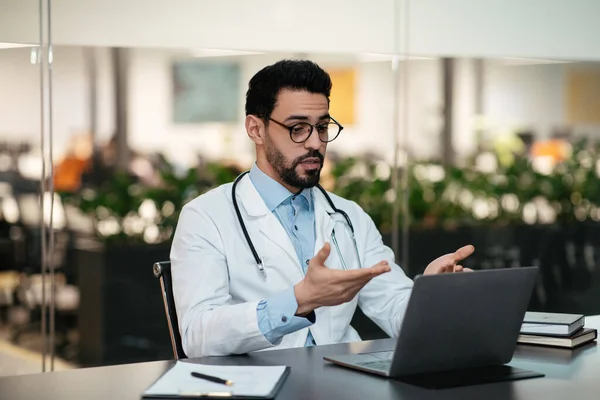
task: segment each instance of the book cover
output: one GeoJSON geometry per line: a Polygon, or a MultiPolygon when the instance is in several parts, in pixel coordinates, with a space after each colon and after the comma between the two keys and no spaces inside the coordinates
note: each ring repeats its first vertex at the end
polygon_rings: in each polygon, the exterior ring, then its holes
{"type": "Polygon", "coordinates": [[[556,313],[530,312],[527,312],[521,327],[520,333],[523,334],[556,336],[568,336],[584,326],[585,320],[584,315],[556,313]]]}
{"type": "Polygon", "coordinates": [[[565,325],[570,325],[575,323],[584,317],[584,315],[576,314],[553,313],[543,312],[526,312],[523,323],[536,324],[542,324],[565,325]]]}
{"type": "Polygon", "coordinates": [[[530,344],[555,347],[574,348],[597,339],[597,329],[583,328],[566,337],[562,336],[527,335],[523,334],[519,335],[517,342],[521,344],[530,344]]]}

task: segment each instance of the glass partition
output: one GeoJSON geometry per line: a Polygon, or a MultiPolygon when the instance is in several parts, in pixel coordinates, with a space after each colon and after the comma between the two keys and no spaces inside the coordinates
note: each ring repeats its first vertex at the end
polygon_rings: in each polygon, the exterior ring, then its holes
{"type": "Polygon", "coordinates": [[[50,250],[57,249],[50,226],[61,227],[61,210],[47,190],[46,185],[51,173],[48,147],[50,121],[49,70],[51,55],[49,43],[49,8],[46,2],[29,2],[29,4],[2,4],[2,21],[0,31],[0,156],[1,203],[0,210],[2,264],[0,268],[0,284],[2,316],[0,320],[1,332],[0,340],[4,341],[2,360],[11,365],[12,373],[19,374],[67,368],[72,366],[55,359],[54,342],[55,317],[50,307],[54,307],[56,297],[51,293],[64,281],[64,274],[56,274],[48,267],[59,262],[61,254],[50,250]],[[18,18],[9,23],[11,17],[18,18]]]}
{"type": "MultiPolygon", "coordinates": [[[[477,250],[462,265],[475,269],[539,265],[542,272],[530,309],[594,313],[594,296],[598,296],[596,225],[600,217],[597,189],[598,69],[597,25],[589,16],[599,9],[588,2],[576,6],[546,5],[548,17],[541,21],[537,7],[514,0],[477,7],[467,1],[420,0],[355,1],[352,8],[340,0],[294,2],[265,0],[260,3],[179,0],[170,2],[71,0],[43,2],[41,28],[37,4],[10,5],[10,14],[0,13],[0,83],[1,169],[20,183],[7,180],[0,188],[2,213],[14,280],[24,299],[34,298],[22,282],[38,282],[43,261],[56,268],[54,292],[56,306],[52,349],[66,365],[78,367],[170,358],[172,354],[158,283],[149,270],[154,262],[168,260],[172,236],[182,207],[196,196],[232,179],[251,166],[256,156],[244,125],[244,97],[249,79],[262,67],[285,58],[311,58],[332,76],[331,114],[344,126],[341,136],[329,145],[321,182],[326,189],[358,203],[370,216],[406,274],[412,279],[437,257],[471,243],[477,250]],[[40,65],[52,44],[52,67],[40,65]],[[46,193],[39,196],[44,164],[46,193]]],[[[5,308],[29,323],[5,323],[8,332],[41,332],[33,323],[46,324],[38,303],[22,300],[5,308]]],[[[359,313],[353,323],[364,339],[381,337],[382,332],[359,313]]],[[[28,346],[40,353],[44,346],[28,346]]],[[[27,347],[19,337],[13,343],[27,347]]]]}

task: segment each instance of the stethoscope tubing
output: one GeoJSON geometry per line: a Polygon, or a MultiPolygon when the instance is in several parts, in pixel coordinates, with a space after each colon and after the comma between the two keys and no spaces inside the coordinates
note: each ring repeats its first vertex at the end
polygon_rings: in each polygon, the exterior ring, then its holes
{"type": "MultiPolygon", "coordinates": [[[[266,272],[261,259],[250,237],[242,217],[236,197],[236,188],[241,179],[251,171],[245,171],[238,176],[235,180],[232,187],[232,200],[235,212],[241,228],[249,248],[252,253],[256,263],[257,267],[266,279],[266,272]]],[[[346,220],[351,231],[355,244],[356,242],[354,235],[354,229],[349,216],[346,212],[336,207],[335,206],[332,200],[325,190],[318,184],[315,186],[319,189],[334,212],[329,214],[331,215],[339,212],[346,220]]],[[[339,247],[337,244],[337,239],[333,236],[338,253],[340,253],[339,247]]],[[[339,254],[340,258],[341,254],[339,254]]]]}

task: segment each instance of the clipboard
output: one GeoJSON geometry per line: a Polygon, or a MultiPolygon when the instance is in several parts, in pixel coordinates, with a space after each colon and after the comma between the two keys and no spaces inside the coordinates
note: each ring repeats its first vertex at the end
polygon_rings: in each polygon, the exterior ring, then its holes
{"type": "Polygon", "coordinates": [[[228,366],[197,364],[177,361],[175,365],[163,374],[141,394],[143,399],[191,399],[195,398],[204,399],[274,399],[284,383],[291,370],[289,366],[228,366]],[[219,376],[234,381],[233,386],[218,384],[191,377],[192,370],[214,376],[219,376]]]}

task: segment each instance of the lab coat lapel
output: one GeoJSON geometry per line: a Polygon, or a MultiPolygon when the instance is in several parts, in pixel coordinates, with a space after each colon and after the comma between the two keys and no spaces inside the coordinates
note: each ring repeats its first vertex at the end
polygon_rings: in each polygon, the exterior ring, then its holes
{"type": "MultiPolygon", "coordinates": [[[[321,249],[326,242],[330,242],[331,249],[330,254],[324,264],[330,268],[337,263],[337,257],[334,246],[331,242],[331,234],[334,228],[335,222],[334,218],[327,213],[332,210],[320,190],[316,187],[312,189],[312,195],[315,213],[315,229],[316,233],[315,242],[315,254],[321,249]]],[[[332,307],[321,307],[315,310],[316,318],[316,324],[311,327],[311,331],[316,343],[320,345],[333,343],[332,339],[332,315],[331,313],[332,307]]]]}
{"type": "MultiPolygon", "coordinates": [[[[273,213],[269,213],[258,221],[260,230],[267,241],[278,246],[286,252],[296,265],[300,266],[297,254],[287,233],[277,218],[273,213]]],[[[268,242],[266,245],[269,246],[268,242]]]]}
{"type": "Polygon", "coordinates": [[[237,196],[238,200],[242,203],[249,217],[246,223],[248,226],[250,236],[250,225],[258,226],[258,229],[261,233],[265,243],[264,248],[267,252],[271,243],[283,249],[292,260],[302,271],[296,252],[290,239],[287,233],[275,215],[269,210],[248,176],[246,176],[240,181],[237,196]]]}

